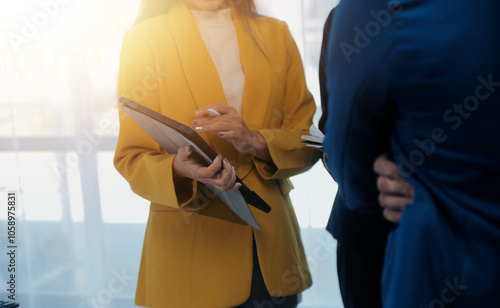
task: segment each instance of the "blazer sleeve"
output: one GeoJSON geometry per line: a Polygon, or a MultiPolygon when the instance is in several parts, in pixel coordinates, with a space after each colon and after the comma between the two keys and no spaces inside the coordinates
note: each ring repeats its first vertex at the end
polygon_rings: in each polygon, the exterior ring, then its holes
{"type": "MultiPolygon", "coordinates": [[[[166,153],[144,130],[119,108],[120,128],[118,142],[114,158],[114,164],[119,173],[128,181],[133,192],[154,203],[177,208],[183,207],[194,199],[197,188],[197,181],[187,181],[188,185],[176,188],[174,180],[173,163],[175,154],[166,153]]],[[[134,27],[126,33],[123,42],[120,60],[120,67],[118,87],[118,96],[125,96],[149,108],[159,112],[159,98],[157,68],[152,50],[147,42],[134,27]]]]}
{"type": "Polygon", "coordinates": [[[266,180],[287,178],[305,171],[310,168],[317,161],[320,156],[320,152],[314,149],[305,146],[300,139],[301,135],[308,134],[316,108],[314,100],[306,85],[303,66],[299,51],[286,24],[284,23],[285,44],[287,60],[287,64],[284,99],[282,113],[281,127],[277,128],[265,128],[258,131],[265,139],[274,165],[266,163],[260,160],[256,159],[255,164],[260,175],[266,180]]]}

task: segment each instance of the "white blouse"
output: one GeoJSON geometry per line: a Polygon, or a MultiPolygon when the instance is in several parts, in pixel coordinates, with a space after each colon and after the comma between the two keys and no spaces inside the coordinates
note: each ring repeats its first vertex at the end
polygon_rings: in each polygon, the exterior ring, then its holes
{"type": "Polygon", "coordinates": [[[228,105],[235,107],[241,114],[241,109],[245,83],[245,77],[240,57],[239,45],[235,28],[231,13],[231,8],[214,11],[209,11],[191,10],[205,44],[218,72],[228,105]]]}

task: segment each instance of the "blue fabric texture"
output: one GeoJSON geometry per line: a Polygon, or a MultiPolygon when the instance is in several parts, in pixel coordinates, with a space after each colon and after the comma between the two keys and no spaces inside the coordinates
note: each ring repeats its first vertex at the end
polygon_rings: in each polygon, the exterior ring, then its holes
{"type": "Polygon", "coordinates": [[[384,308],[421,307],[500,307],[500,22],[500,0],[414,0],[408,1],[342,0],[336,10],[330,33],[325,73],[329,102],[324,146],[328,155],[328,166],[334,178],[339,184],[339,193],[349,209],[360,211],[373,211],[377,205],[376,176],[372,170],[373,161],[382,153],[391,152],[401,172],[415,188],[415,201],[405,209],[401,221],[389,235],[382,284],[384,308]]]}

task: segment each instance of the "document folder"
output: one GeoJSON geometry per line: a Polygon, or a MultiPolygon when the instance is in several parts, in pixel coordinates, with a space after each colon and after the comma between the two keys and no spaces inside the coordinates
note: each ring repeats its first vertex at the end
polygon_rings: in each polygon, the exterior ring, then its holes
{"type": "Polygon", "coordinates": [[[324,135],[313,123],[310,128],[310,135],[302,135],[301,138],[302,142],[307,144],[306,145],[306,146],[318,149],[319,150],[323,150],[323,147],[324,135]]]}
{"type": "MultiPolygon", "coordinates": [[[[204,166],[209,166],[217,155],[201,136],[191,128],[168,117],[122,96],[119,100],[122,110],[127,114],[143,129],[165,150],[169,153],[177,153],[177,149],[189,143],[193,148],[192,156],[199,163],[204,166]]],[[[235,180],[242,185],[239,190],[232,192],[223,192],[211,185],[207,185],[209,189],[217,195],[234,212],[241,218],[255,228],[260,229],[258,224],[248,206],[249,204],[266,213],[270,213],[271,207],[254,192],[245,185],[239,177],[235,180]]]]}

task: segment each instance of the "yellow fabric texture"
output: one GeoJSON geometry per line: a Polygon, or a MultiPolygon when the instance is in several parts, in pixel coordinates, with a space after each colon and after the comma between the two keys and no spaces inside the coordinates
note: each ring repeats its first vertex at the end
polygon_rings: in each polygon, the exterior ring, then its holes
{"type": "MultiPolygon", "coordinates": [[[[266,139],[274,164],[266,163],[243,153],[238,153],[232,145],[215,134],[201,134],[213,149],[231,162],[240,178],[273,208],[269,215],[250,207],[262,229],[254,229],[239,218],[201,183],[192,182],[184,187],[175,187],[172,166],[175,155],[165,152],[132,120],[120,110],[120,133],[114,160],[116,168],[128,182],[135,193],[151,202],[150,213],[147,225],[136,294],[136,305],[148,307],[231,307],[241,304],[249,297],[252,269],[252,234],[254,234],[261,268],[266,285],[272,296],[296,295],[310,286],[312,282],[300,236],[300,230],[288,194],[292,187],[288,177],[304,172],[313,165],[319,156],[317,152],[304,146],[300,141],[300,136],[307,133],[316,107],[312,97],[306,86],[300,55],[285,23],[266,17],[259,17],[250,20],[250,26],[255,36],[255,41],[245,32],[240,19],[233,9],[233,16],[240,46],[240,55],[246,78],[242,112],[243,118],[250,129],[258,130],[266,139]],[[261,42],[267,55],[262,53],[254,41],[261,42]]],[[[195,111],[214,102],[226,104],[223,89],[217,72],[189,10],[184,4],[177,4],[168,13],[138,23],[125,34],[121,55],[118,93],[187,125],[195,118],[195,111]]]]}

